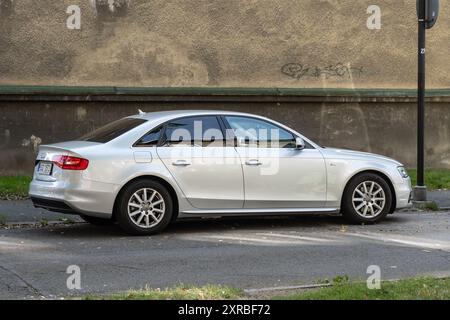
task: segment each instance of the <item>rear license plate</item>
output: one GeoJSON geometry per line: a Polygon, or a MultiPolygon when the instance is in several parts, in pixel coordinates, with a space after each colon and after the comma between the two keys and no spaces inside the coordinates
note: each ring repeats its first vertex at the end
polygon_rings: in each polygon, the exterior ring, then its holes
{"type": "Polygon", "coordinates": [[[42,175],[50,175],[52,171],[53,165],[51,162],[40,162],[38,166],[37,172],[42,175]]]}

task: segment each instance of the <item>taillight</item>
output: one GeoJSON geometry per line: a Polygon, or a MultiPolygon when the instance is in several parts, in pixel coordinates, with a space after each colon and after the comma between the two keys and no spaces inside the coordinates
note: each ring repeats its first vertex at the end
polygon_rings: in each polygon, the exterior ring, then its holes
{"type": "Polygon", "coordinates": [[[88,167],[89,161],[86,159],[76,157],[61,155],[56,155],[58,156],[54,156],[52,160],[54,164],[55,164],[59,167],[66,170],[84,170],[88,167]]]}

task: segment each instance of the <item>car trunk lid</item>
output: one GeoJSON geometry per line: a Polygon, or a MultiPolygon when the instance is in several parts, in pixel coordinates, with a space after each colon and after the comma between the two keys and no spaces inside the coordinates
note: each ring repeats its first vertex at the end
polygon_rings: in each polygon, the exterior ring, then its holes
{"type": "Polygon", "coordinates": [[[70,142],[65,142],[46,145],[40,145],[35,164],[34,176],[37,180],[53,182],[63,178],[64,176],[64,170],[55,165],[55,157],[60,156],[65,156],[82,157],[82,151],[87,148],[91,148],[99,145],[101,143],[81,141],[68,141],[70,142]]]}

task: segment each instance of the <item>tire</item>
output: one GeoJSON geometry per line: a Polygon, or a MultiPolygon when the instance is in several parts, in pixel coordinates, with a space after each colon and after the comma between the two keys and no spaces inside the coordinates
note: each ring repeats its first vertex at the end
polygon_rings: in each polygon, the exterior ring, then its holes
{"type": "Polygon", "coordinates": [[[392,192],[386,180],[379,175],[372,173],[364,173],[355,177],[349,182],[344,191],[341,208],[343,216],[351,223],[360,224],[367,224],[376,223],[384,219],[391,210],[392,204],[392,192]]]}
{"type": "Polygon", "coordinates": [[[98,226],[106,226],[115,224],[113,219],[108,219],[95,217],[83,215],[79,216],[85,221],[93,225],[98,226]]]}
{"type": "Polygon", "coordinates": [[[160,183],[149,179],[135,181],[127,186],[120,195],[117,215],[116,216],[118,224],[125,232],[131,235],[151,235],[159,233],[165,229],[171,221],[173,216],[173,201],[171,196],[167,189],[160,183]]]}

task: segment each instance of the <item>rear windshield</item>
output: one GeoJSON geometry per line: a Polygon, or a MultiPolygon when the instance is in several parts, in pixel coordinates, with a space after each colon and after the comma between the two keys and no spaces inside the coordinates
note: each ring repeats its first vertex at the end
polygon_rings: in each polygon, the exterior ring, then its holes
{"type": "Polygon", "coordinates": [[[146,122],[147,120],[140,119],[136,118],[124,118],[108,124],[100,128],[77,139],[79,141],[87,141],[92,142],[105,143],[110,141],[118,137],[132,129],[146,122]]]}

